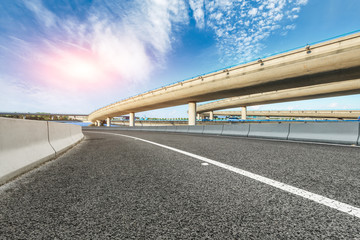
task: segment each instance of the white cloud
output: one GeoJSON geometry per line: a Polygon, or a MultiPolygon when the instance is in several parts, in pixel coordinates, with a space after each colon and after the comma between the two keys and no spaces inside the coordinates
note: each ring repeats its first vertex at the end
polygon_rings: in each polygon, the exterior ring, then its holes
{"type": "Polygon", "coordinates": [[[24,6],[33,14],[33,18],[37,20],[36,26],[38,33],[32,36],[20,35],[12,38],[10,44],[0,44],[0,51],[13,59],[13,67],[17,68],[21,63],[21,74],[13,77],[10,85],[9,78],[1,78],[2,92],[10,92],[25,99],[33,99],[33,107],[50,104],[55,106],[57,101],[65,106],[74,105],[80,92],[87,92],[89,98],[89,92],[98,92],[97,99],[101,98],[105,103],[97,103],[102,105],[107,103],[105,99],[110,98],[105,94],[101,94],[101,89],[106,89],[107,94],[119,96],[131,93],[135,94],[138,90],[139,85],[150,79],[153,69],[163,67],[174,40],[173,34],[184,24],[189,22],[188,6],[185,0],[176,0],[172,1],[162,0],[137,0],[129,2],[120,2],[116,0],[96,1],[89,5],[83,18],[79,19],[76,12],[69,12],[65,15],[60,15],[46,7],[45,1],[37,0],[24,0],[24,6]],[[33,91],[27,91],[22,85],[29,86],[33,91]],[[90,70],[85,76],[79,77],[85,70],[90,70]],[[64,102],[58,99],[71,95],[64,102]],[[39,95],[33,95],[36,91],[39,95]]]}
{"type": "Polygon", "coordinates": [[[31,1],[24,0],[25,6],[35,15],[42,32],[31,41],[16,39],[13,43],[12,49],[21,49],[20,54],[25,61],[30,55],[32,60],[27,66],[35,79],[49,82],[50,77],[33,69],[50,67],[47,72],[51,72],[51,78],[60,77],[50,82],[61,82],[58,87],[67,87],[70,83],[75,89],[80,88],[82,83],[74,87],[74,79],[66,78],[61,74],[52,71],[63,69],[55,66],[63,62],[69,62],[68,58],[81,58],[77,55],[86,55],[86,59],[90,59],[97,66],[102,78],[111,78],[115,81],[138,83],[148,79],[153,69],[162,66],[171,48],[174,30],[180,25],[188,23],[189,18],[187,6],[184,0],[171,1],[161,0],[137,0],[130,3],[122,3],[110,0],[103,4],[95,3],[88,9],[86,19],[79,20],[71,15],[67,17],[57,15],[46,8],[42,1],[38,0],[31,1]]]}
{"type": "Polygon", "coordinates": [[[189,3],[191,8],[193,12],[193,16],[196,22],[196,26],[199,28],[204,28],[205,24],[204,7],[204,0],[189,0],[189,3]]]}
{"type": "Polygon", "coordinates": [[[133,82],[140,82],[147,78],[154,68],[162,66],[174,40],[172,36],[173,32],[180,26],[188,24],[189,20],[189,13],[187,8],[190,7],[197,27],[202,29],[206,26],[216,34],[218,48],[224,63],[235,63],[249,60],[258,54],[263,47],[261,42],[279,28],[285,29],[284,35],[289,30],[295,29],[289,23],[285,28],[280,26],[285,14],[290,21],[296,19],[301,6],[307,4],[305,0],[288,1],[282,0],[247,1],[243,0],[176,0],[172,1],[160,0],[136,0],[126,6],[127,12],[123,12],[123,5],[116,1],[107,1],[107,5],[111,7],[111,12],[105,7],[96,5],[89,10],[90,13],[86,21],[80,22],[73,18],[61,18],[44,7],[40,0],[35,1],[26,1],[26,6],[43,22],[45,27],[57,33],[66,32],[66,39],[52,39],[54,48],[49,49],[56,52],[57,45],[66,45],[76,48],[91,51],[94,56],[99,57],[98,61],[107,66],[107,71],[114,72],[123,79],[133,82]]]}
{"type": "MultiPolygon", "coordinates": [[[[11,80],[11,84],[3,83],[10,78],[1,78],[2,92],[10,91],[13,95],[25,95],[27,99],[34,99],[34,106],[41,102],[55,105],[64,95],[69,96],[62,104],[77,102],[76,98],[71,96],[83,90],[95,91],[99,92],[103,87],[115,92],[121,87],[122,94],[128,94],[131,85],[135,94],[138,86],[150,79],[152,71],[165,65],[167,56],[171,52],[176,32],[189,23],[190,13],[196,22],[196,26],[200,29],[214,32],[222,63],[232,64],[251,59],[258,54],[263,47],[263,40],[270,36],[275,31],[288,31],[294,29],[296,25],[289,23],[289,19],[294,20],[298,15],[301,7],[308,2],[304,0],[271,0],[257,1],[235,0],[149,0],[119,1],[115,0],[99,1],[93,1],[80,19],[76,13],[69,13],[61,15],[47,7],[44,0],[23,0],[23,3],[37,21],[37,34],[20,36],[14,35],[6,45],[0,42],[0,53],[15,59],[13,68],[17,68],[20,61],[22,72],[11,80]],[[74,74],[66,73],[68,67],[78,63],[80,61],[85,61],[81,66],[97,66],[88,82],[73,78],[74,74]],[[28,84],[31,78],[32,84],[28,84]]],[[[101,94],[97,96],[104,101],[109,97],[101,94]]]]}
{"type": "Polygon", "coordinates": [[[286,25],[284,28],[284,29],[289,30],[293,30],[297,27],[296,26],[295,24],[290,24],[292,25],[286,25]]]}
{"type": "Polygon", "coordinates": [[[300,0],[294,1],[276,0],[252,1],[238,0],[226,0],[222,1],[205,1],[207,18],[206,19],[206,25],[216,33],[218,49],[222,56],[221,61],[226,64],[232,64],[250,60],[257,56],[263,47],[262,41],[271,35],[274,31],[282,29],[286,31],[279,32],[285,34],[290,30],[295,29],[294,25],[288,23],[289,19],[291,21],[297,18],[301,6],[306,4],[308,1],[300,0]],[[284,23],[291,27],[286,28],[282,27],[284,23]]]}
{"type": "Polygon", "coordinates": [[[43,6],[40,0],[25,0],[24,2],[28,9],[34,12],[39,22],[44,24],[46,27],[50,27],[54,25],[56,21],[56,16],[48,10],[43,6]]]}
{"type": "Polygon", "coordinates": [[[308,2],[308,0],[297,0],[297,4],[300,5],[306,5],[308,2]]]}
{"type": "Polygon", "coordinates": [[[258,10],[257,8],[253,8],[247,13],[252,17],[253,17],[257,14],[258,10]]]}

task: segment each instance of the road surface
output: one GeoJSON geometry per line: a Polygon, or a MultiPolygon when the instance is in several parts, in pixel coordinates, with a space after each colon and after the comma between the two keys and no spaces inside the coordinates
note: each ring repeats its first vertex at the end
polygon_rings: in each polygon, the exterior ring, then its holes
{"type": "Polygon", "coordinates": [[[86,139],[63,155],[5,185],[0,188],[0,239],[330,239],[360,239],[360,215],[356,215],[360,207],[360,147],[300,143],[232,137],[148,132],[95,130],[84,132],[86,139]]]}

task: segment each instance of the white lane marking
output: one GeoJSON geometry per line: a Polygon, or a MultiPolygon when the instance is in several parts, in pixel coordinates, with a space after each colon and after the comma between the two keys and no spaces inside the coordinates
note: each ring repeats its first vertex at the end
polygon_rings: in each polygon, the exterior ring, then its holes
{"type": "Polygon", "coordinates": [[[210,165],[209,164],[205,162],[206,163],[201,163],[201,165],[206,166],[210,165]]]}
{"type": "Polygon", "coordinates": [[[231,166],[211,159],[194,154],[178,149],[161,144],[147,140],[131,136],[121,134],[101,132],[96,132],[98,133],[114,135],[130,138],[148,143],[180,153],[208,163],[242,175],[252,179],[274,187],[282,190],[313,201],[329,207],[346,213],[355,217],[360,218],[360,208],[355,207],[348,204],[337,201],[305,190],[300,189],[284,183],[265,177],[231,166]]]}

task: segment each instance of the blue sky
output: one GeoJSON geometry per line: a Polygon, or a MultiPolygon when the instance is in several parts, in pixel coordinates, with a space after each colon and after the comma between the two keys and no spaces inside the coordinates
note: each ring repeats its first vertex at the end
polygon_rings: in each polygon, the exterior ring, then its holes
{"type": "MultiPolygon", "coordinates": [[[[219,0],[215,1],[203,0],[123,0],[1,0],[0,5],[0,111],[35,112],[89,113],[98,108],[128,97],[181,80],[246,61],[350,32],[360,30],[360,0],[219,0]]],[[[339,97],[249,107],[258,110],[317,109],[359,109],[360,95],[339,97]]],[[[172,107],[137,114],[138,116],[157,117],[186,117],[187,106],[172,107]]]]}

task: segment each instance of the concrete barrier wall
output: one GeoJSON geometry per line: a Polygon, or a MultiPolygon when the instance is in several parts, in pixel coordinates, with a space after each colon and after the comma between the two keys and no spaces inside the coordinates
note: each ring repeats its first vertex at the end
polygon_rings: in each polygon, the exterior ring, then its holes
{"type": "Polygon", "coordinates": [[[248,136],[249,137],[269,138],[274,139],[282,139],[286,140],[289,134],[289,123],[277,123],[273,124],[263,123],[253,123],[255,124],[250,124],[250,128],[248,136]]]}
{"type": "Polygon", "coordinates": [[[340,124],[338,123],[292,123],[290,127],[290,132],[288,138],[290,140],[297,140],[315,142],[342,143],[341,144],[359,144],[359,122],[344,122],[340,124]]]}
{"type": "Polygon", "coordinates": [[[63,123],[52,122],[48,122],[49,141],[51,146],[53,147],[56,153],[56,154],[60,154],[65,151],[69,148],[71,147],[83,138],[83,134],[82,131],[81,126],[74,125],[63,123]]]}
{"type": "Polygon", "coordinates": [[[158,127],[154,126],[147,126],[145,127],[146,131],[158,131],[159,130],[158,127]]]}
{"type": "Polygon", "coordinates": [[[162,132],[166,132],[167,128],[167,126],[157,126],[156,128],[157,130],[156,131],[162,132]]]}
{"type": "Polygon", "coordinates": [[[83,138],[83,135],[80,126],[42,121],[37,121],[14,119],[0,118],[0,185],[54,157],[72,146],[83,138]]]}
{"type": "Polygon", "coordinates": [[[204,127],[203,134],[208,134],[221,135],[223,130],[223,126],[225,125],[205,125],[204,127]]]}
{"type": "Polygon", "coordinates": [[[71,132],[69,124],[60,123],[52,122],[48,122],[49,132],[49,140],[50,144],[54,149],[57,153],[61,153],[66,150],[67,147],[72,145],[73,141],[71,136],[71,132]]]}
{"type": "Polygon", "coordinates": [[[189,129],[189,126],[177,126],[176,132],[185,133],[187,133],[189,129]]]}
{"type": "Polygon", "coordinates": [[[176,128],[178,127],[175,126],[167,126],[166,128],[166,132],[176,132],[176,128]]]}
{"type": "Polygon", "coordinates": [[[72,144],[76,144],[77,143],[84,138],[84,136],[82,132],[82,128],[81,126],[73,125],[68,124],[70,125],[70,129],[72,141],[72,144]]]}
{"type": "Polygon", "coordinates": [[[202,134],[204,129],[204,126],[189,126],[188,134],[189,133],[193,133],[202,134]]]}
{"type": "Polygon", "coordinates": [[[238,124],[236,125],[224,125],[223,128],[222,135],[226,135],[241,136],[247,137],[249,132],[249,124],[238,124]]]}
{"type": "MultiPolygon", "coordinates": [[[[251,123],[253,124],[246,123],[226,125],[215,125],[193,126],[170,126],[144,127],[128,128],[132,130],[138,130],[142,129],[148,131],[173,132],[182,133],[211,134],[250,137],[291,140],[315,142],[323,142],[345,144],[355,144],[360,145],[360,122],[339,122],[297,123],[291,122],[293,123],[251,123]]],[[[109,128],[109,130],[124,130],[121,128],[109,128]]]]}

